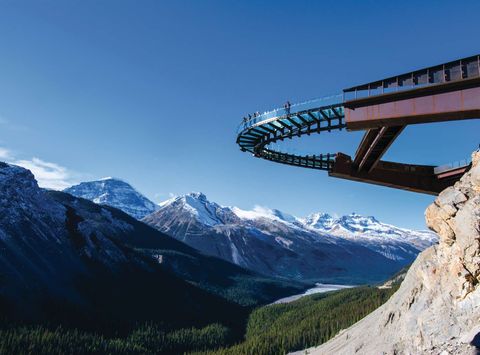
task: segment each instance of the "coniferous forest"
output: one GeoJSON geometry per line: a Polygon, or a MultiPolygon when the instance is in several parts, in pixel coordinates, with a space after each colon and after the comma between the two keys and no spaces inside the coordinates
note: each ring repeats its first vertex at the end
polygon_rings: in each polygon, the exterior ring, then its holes
{"type": "Polygon", "coordinates": [[[379,289],[375,287],[361,287],[308,296],[290,303],[264,306],[253,309],[248,318],[244,319],[244,333],[227,325],[214,323],[201,328],[190,327],[175,329],[160,323],[150,323],[139,325],[126,336],[110,337],[100,331],[90,332],[58,326],[46,325],[21,325],[4,321],[0,333],[0,354],[22,353],[27,354],[65,354],[69,353],[96,354],[114,353],[119,354],[179,354],[186,353],[209,354],[281,354],[291,351],[298,350],[321,344],[331,338],[342,329],[346,328],[364,317],[382,304],[394,293],[398,286],[391,289],[379,289]]]}

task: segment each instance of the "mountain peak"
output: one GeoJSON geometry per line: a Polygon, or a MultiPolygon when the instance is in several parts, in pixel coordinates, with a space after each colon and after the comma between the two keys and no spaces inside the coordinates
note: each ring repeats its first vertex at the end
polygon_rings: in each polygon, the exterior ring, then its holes
{"type": "MultiPolygon", "coordinates": [[[[216,256],[262,273],[286,277],[312,276],[318,272],[317,260],[325,260],[325,255],[336,250],[327,263],[329,267],[334,264],[345,268],[353,254],[358,260],[357,266],[351,268],[356,272],[365,267],[365,258],[379,258],[381,264],[398,265],[403,266],[413,260],[420,250],[424,249],[436,240],[433,233],[406,230],[380,223],[372,217],[364,217],[355,213],[338,218],[325,213],[317,212],[303,219],[284,213],[279,210],[256,205],[252,210],[244,210],[237,207],[224,207],[207,199],[203,193],[189,193],[163,202],[159,210],[143,219],[144,222],[169,235],[174,237],[207,254],[216,256]],[[297,261],[285,261],[295,254],[306,256],[297,261]],[[348,249],[348,258],[337,257],[348,249]]],[[[367,267],[367,272],[371,274],[371,268],[367,267]]],[[[368,263],[375,264],[371,259],[368,263]]]]}
{"type": "Polygon", "coordinates": [[[190,197],[196,199],[207,202],[209,202],[207,197],[204,193],[200,192],[192,192],[185,195],[186,197],[190,197]]]}
{"type": "Polygon", "coordinates": [[[159,210],[155,215],[160,215],[169,209],[176,211],[175,214],[180,214],[185,213],[200,223],[210,227],[224,223],[232,218],[233,214],[231,210],[227,207],[223,207],[214,202],[209,201],[206,195],[201,192],[192,192],[190,193],[172,198],[159,204],[159,210]]]}
{"type": "MultiPolygon", "coordinates": [[[[4,186],[10,190],[27,190],[32,194],[36,193],[40,191],[36,180],[33,174],[29,170],[19,166],[8,164],[9,163],[0,162],[0,184],[4,186]]],[[[3,194],[6,196],[7,194],[4,190],[3,194]]]]}
{"type": "Polygon", "coordinates": [[[98,204],[108,205],[119,209],[137,219],[140,219],[156,210],[156,205],[151,201],[137,191],[128,183],[120,179],[108,177],[99,180],[80,183],[64,190],[66,192],[78,197],[84,198],[92,201],[98,204]]]}
{"type": "Polygon", "coordinates": [[[325,230],[330,229],[335,221],[335,220],[330,214],[321,212],[316,212],[318,213],[313,213],[307,216],[307,217],[300,220],[302,223],[308,227],[315,229],[325,230]]]}
{"type": "Polygon", "coordinates": [[[238,217],[242,219],[249,220],[262,219],[260,218],[266,219],[285,222],[289,223],[293,223],[297,221],[297,218],[289,214],[283,212],[277,209],[271,209],[266,207],[260,206],[256,206],[251,210],[243,210],[239,208],[235,207],[231,208],[232,212],[238,217]]]}
{"type": "MultiPolygon", "coordinates": [[[[107,184],[122,184],[127,185],[133,189],[133,187],[127,182],[119,178],[113,177],[105,177],[98,180],[97,181],[97,182],[101,182],[107,184]]],[[[94,182],[96,181],[92,181],[90,182],[94,182]]],[[[86,183],[88,183],[87,181],[86,183]]]]}
{"type": "Polygon", "coordinates": [[[339,218],[338,223],[344,227],[348,229],[353,229],[361,231],[362,229],[371,228],[372,226],[381,225],[381,223],[375,217],[371,216],[363,216],[354,212],[339,218]]]}
{"type": "Polygon", "coordinates": [[[9,164],[4,162],[0,162],[0,179],[5,179],[11,177],[15,175],[21,175],[28,174],[29,170],[19,166],[9,164]]]}
{"type": "Polygon", "coordinates": [[[323,212],[315,212],[317,213],[313,213],[307,216],[307,218],[314,220],[324,220],[333,219],[333,218],[330,214],[323,212]]]}
{"type": "Polygon", "coordinates": [[[158,206],[162,208],[163,207],[170,205],[174,203],[189,204],[194,204],[198,202],[210,204],[211,203],[208,199],[206,195],[201,192],[191,192],[189,193],[172,197],[170,199],[163,201],[158,204],[158,206]]]}
{"type": "Polygon", "coordinates": [[[370,216],[366,216],[359,214],[355,212],[351,212],[350,214],[346,215],[347,216],[353,218],[362,218],[371,219],[377,221],[375,218],[376,217],[370,216]]]}

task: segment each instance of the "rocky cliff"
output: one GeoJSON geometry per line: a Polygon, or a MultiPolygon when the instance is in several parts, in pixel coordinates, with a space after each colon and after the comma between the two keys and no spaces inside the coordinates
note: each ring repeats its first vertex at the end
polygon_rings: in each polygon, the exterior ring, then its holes
{"type": "Polygon", "coordinates": [[[400,288],[387,303],[368,316],[320,347],[301,352],[314,354],[478,354],[480,347],[480,159],[480,151],[473,154],[472,168],[453,187],[449,187],[440,194],[433,204],[428,207],[425,214],[428,226],[440,235],[440,242],[421,253],[408,272],[400,288]]]}

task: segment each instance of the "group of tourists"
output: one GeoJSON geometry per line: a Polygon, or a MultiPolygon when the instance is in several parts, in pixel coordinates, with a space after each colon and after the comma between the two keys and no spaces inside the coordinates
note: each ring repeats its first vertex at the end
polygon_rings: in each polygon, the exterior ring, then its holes
{"type": "MultiPolygon", "coordinates": [[[[248,114],[248,116],[243,117],[243,123],[246,123],[253,119],[254,119],[260,116],[261,115],[259,111],[258,111],[253,114],[254,115],[248,114]]],[[[284,104],[284,108],[287,114],[291,114],[290,113],[291,104],[290,101],[288,101],[284,104]]]]}
{"type": "Polygon", "coordinates": [[[250,121],[252,118],[256,118],[259,114],[259,112],[257,116],[257,112],[256,111],[253,115],[249,114],[247,115],[249,116],[244,117],[243,120],[245,123],[250,121]]]}
{"type": "Polygon", "coordinates": [[[260,116],[260,112],[258,111],[254,113],[253,116],[250,114],[247,115],[249,116],[243,117],[243,122],[245,123],[249,121],[253,118],[259,117],[260,116]]]}

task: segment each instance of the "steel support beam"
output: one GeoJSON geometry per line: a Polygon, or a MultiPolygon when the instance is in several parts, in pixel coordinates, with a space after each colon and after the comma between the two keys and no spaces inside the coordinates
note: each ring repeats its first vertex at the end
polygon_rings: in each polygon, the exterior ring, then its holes
{"type": "Polygon", "coordinates": [[[357,168],[358,171],[364,170],[371,172],[375,167],[378,162],[401,132],[402,132],[405,126],[394,126],[392,127],[384,127],[367,131],[358,149],[354,160],[354,164],[357,168]]]}
{"type": "Polygon", "coordinates": [[[397,126],[413,124],[480,118],[480,78],[468,80],[462,81],[465,86],[461,87],[459,83],[451,87],[452,91],[447,91],[441,84],[428,87],[428,91],[421,89],[408,90],[397,94],[387,94],[369,98],[349,101],[345,102],[345,113],[347,128],[351,130],[356,130],[376,128],[387,126],[397,126]],[[472,88],[474,84],[478,86],[472,88]]]}
{"type": "Polygon", "coordinates": [[[461,177],[461,174],[450,179],[439,179],[434,173],[434,167],[430,166],[406,164],[382,161],[379,161],[376,167],[369,172],[363,171],[357,171],[350,156],[340,153],[336,157],[335,162],[332,168],[329,172],[329,176],[350,180],[384,186],[416,192],[434,195],[438,195],[444,189],[452,184],[461,177]]]}

